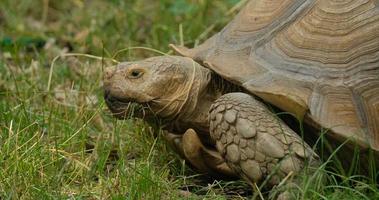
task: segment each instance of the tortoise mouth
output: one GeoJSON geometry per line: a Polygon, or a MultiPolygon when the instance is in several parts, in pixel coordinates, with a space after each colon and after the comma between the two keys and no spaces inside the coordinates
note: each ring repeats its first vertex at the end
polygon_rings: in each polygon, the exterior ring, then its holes
{"type": "Polygon", "coordinates": [[[144,119],[152,116],[152,112],[148,104],[148,102],[144,103],[137,102],[135,99],[131,98],[121,98],[110,95],[108,92],[105,92],[104,97],[107,106],[112,113],[113,116],[119,119],[141,118],[144,119]]]}

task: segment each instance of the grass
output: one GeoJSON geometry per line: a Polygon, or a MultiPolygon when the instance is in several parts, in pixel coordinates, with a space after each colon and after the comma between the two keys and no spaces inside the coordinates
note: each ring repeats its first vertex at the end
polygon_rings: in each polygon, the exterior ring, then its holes
{"type": "MultiPolygon", "coordinates": [[[[208,0],[163,0],[159,1],[147,0],[111,0],[107,1],[95,0],[91,1],[73,0],[61,1],[37,0],[2,0],[0,4],[0,186],[0,199],[200,199],[242,199],[247,196],[251,197],[251,189],[242,181],[209,180],[189,168],[164,142],[157,131],[138,120],[117,121],[110,116],[102,98],[102,70],[111,61],[91,59],[86,57],[62,57],[56,60],[49,87],[50,66],[54,58],[64,53],[73,52],[111,58],[121,49],[137,46],[142,46],[168,53],[172,53],[168,48],[168,43],[183,44],[190,46],[197,45],[222,28],[236,14],[233,8],[239,0],[214,1],[208,0]]],[[[299,199],[379,199],[376,176],[363,177],[339,173],[335,174],[321,166],[317,172],[305,177],[300,187],[296,190],[299,199]],[[322,180],[320,176],[326,176],[326,181],[322,180]]],[[[120,53],[115,59],[122,60],[138,59],[156,55],[158,53],[144,49],[135,49],[120,53]]]]}

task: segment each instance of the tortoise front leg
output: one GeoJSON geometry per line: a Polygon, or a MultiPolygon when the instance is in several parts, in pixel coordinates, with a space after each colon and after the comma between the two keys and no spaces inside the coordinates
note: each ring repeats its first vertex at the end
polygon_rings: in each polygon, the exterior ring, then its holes
{"type": "Polygon", "coordinates": [[[272,186],[277,184],[289,174],[300,172],[307,160],[318,160],[318,156],[313,151],[298,135],[266,108],[264,104],[260,102],[250,95],[243,93],[230,93],[220,97],[212,106],[210,110],[210,132],[211,136],[216,142],[216,147],[231,168],[252,185],[261,182],[271,175],[271,177],[267,182],[272,186]]]}
{"type": "Polygon", "coordinates": [[[196,132],[192,129],[188,129],[183,135],[174,134],[166,131],[164,133],[164,137],[177,152],[193,166],[199,171],[203,173],[207,173],[217,177],[238,177],[234,171],[226,164],[224,160],[221,156],[218,151],[205,147],[202,143],[199,137],[196,132]]]}

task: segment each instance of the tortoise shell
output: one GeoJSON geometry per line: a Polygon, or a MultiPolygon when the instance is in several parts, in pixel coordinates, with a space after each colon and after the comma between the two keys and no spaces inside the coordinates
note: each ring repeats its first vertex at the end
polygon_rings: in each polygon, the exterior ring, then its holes
{"type": "Polygon", "coordinates": [[[229,81],[239,85],[268,102],[286,111],[294,114],[314,126],[329,129],[328,134],[341,141],[351,138],[363,148],[369,147],[379,152],[379,0],[250,0],[235,18],[220,32],[216,34],[202,44],[192,49],[181,47],[171,46],[181,55],[190,57],[208,67],[229,81]]]}

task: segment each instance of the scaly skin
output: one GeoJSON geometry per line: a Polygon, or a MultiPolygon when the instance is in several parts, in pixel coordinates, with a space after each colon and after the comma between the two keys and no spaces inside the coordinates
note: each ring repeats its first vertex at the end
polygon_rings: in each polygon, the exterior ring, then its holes
{"type": "Polygon", "coordinates": [[[243,93],[229,93],[217,99],[210,109],[210,132],[211,136],[216,142],[216,147],[231,168],[236,171],[239,175],[250,183],[258,183],[265,179],[268,175],[272,175],[269,182],[272,186],[278,184],[282,178],[293,172],[297,174],[303,167],[305,162],[309,160],[313,164],[317,164],[318,157],[308,145],[298,135],[279,119],[275,117],[263,104],[250,95],[243,93]]]}

